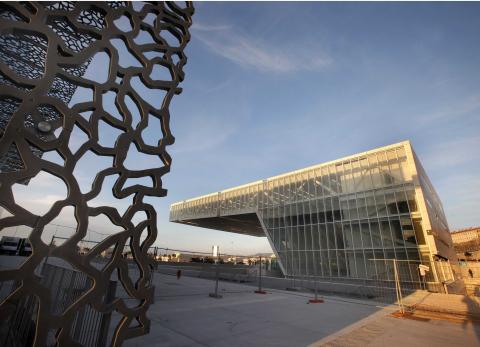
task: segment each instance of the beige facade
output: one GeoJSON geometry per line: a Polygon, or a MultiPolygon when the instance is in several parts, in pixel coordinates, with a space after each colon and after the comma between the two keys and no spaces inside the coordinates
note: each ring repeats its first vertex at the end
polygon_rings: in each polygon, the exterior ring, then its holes
{"type": "Polygon", "coordinates": [[[462,229],[460,230],[452,231],[451,235],[453,242],[455,250],[459,259],[465,261],[480,261],[480,227],[472,227],[470,228],[462,229]]]}

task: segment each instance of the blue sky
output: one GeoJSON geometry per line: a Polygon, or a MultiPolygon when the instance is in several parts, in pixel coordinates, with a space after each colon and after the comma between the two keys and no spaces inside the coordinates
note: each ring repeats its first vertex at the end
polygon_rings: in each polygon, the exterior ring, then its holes
{"type": "MultiPolygon", "coordinates": [[[[176,141],[169,151],[173,158],[172,170],[164,179],[164,186],[169,192],[165,199],[149,199],[157,207],[159,232],[157,245],[180,249],[210,250],[212,244],[219,244],[223,252],[250,254],[270,250],[266,239],[168,223],[169,205],[174,202],[404,140],[410,140],[442,200],[451,229],[480,225],[480,74],[480,3],[250,3],[197,3],[191,41],[186,51],[188,61],[182,94],[174,98],[171,108],[171,125],[176,141]]],[[[148,137],[158,134],[154,129],[148,137]]],[[[98,223],[96,229],[105,227],[98,223]]]]}

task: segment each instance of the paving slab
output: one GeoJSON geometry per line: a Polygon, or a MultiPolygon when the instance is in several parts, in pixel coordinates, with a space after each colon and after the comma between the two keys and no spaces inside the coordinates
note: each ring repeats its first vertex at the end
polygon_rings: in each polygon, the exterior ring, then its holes
{"type": "Polygon", "coordinates": [[[392,306],[383,306],[368,301],[330,296],[324,296],[325,304],[307,304],[312,295],[278,290],[268,290],[266,295],[256,294],[251,286],[228,282],[219,282],[219,293],[223,295],[222,299],[209,298],[208,294],[213,291],[215,282],[211,280],[188,277],[182,277],[179,281],[173,276],[155,274],[156,301],[149,311],[149,316],[152,320],[151,333],[145,336],[126,341],[124,346],[167,346],[178,347],[209,346],[213,347],[222,346],[234,347],[247,346],[331,346],[449,346],[456,341],[463,347],[480,345],[480,340],[475,325],[465,325],[442,321],[427,320],[422,321],[394,318],[390,315],[397,309],[392,306]],[[446,344],[437,344],[443,340],[446,344]]]}
{"type": "Polygon", "coordinates": [[[431,293],[423,292],[423,294],[418,292],[406,298],[404,302],[407,306],[414,310],[453,314],[466,317],[468,319],[480,320],[480,297],[453,294],[431,293]]]}
{"type": "Polygon", "coordinates": [[[334,335],[323,339],[309,346],[312,347],[361,347],[365,346],[374,347],[381,347],[385,346],[394,347],[406,346],[411,347],[437,347],[453,346],[472,347],[480,345],[480,326],[470,323],[466,325],[440,320],[428,320],[422,321],[400,318],[395,318],[387,315],[359,325],[353,328],[348,328],[334,335]]]}
{"type": "Polygon", "coordinates": [[[188,277],[183,277],[179,280],[172,276],[156,274],[156,302],[149,311],[149,316],[152,320],[151,334],[125,342],[125,346],[246,346],[305,346],[350,324],[381,309],[373,305],[361,305],[355,302],[327,300],[324,304],[307,304],[312,295],[267,290],[267,295],[256,294],[251,286],[227,282],[219,282],[219,293],[223,295],[222,299],[209,298],[208,294],[214,290],[214,281],[188,277]],[[323,319],[328,315],[329,320],[323,319]]]}

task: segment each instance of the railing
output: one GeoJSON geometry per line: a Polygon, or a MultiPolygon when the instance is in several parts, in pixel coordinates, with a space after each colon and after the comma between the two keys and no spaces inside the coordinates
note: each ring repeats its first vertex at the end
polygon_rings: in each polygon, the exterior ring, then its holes
{"type": "MultiPolygon", "coordinates": [[[[213,280],[221,280],[231,282],[241,282],[252,286],[259,287],[258,292],[265,290],[284,290],[311,293],[314,302],[318,302],[319,295],[331,295],[370,300],[379,304],[393,304],[398,306],[399,311],[403,313],[409,309],[408,304],[404,304],[405,299],[411,295],[424,295],[427,291],[441,293],[455,292],[451,284],[458,280],[457,271],[452,269],[452,264],[443,261],[423,262],[411,260],[381,259],[370,260],[366,272],[372,275],[366,278],[340,277],[297,276],[279,277],[266,276],[258,267],[260,258],[255,266],[241,268],[231,264],[224,264],[216,265],[212,264],[180,263],[159,263],[156,268],[159,273],[175,276],[179,270],[182,276],[196,277],[213,280]]],[[[212,292],[217,286],[212,280],[212,292]]]]}
{"type": "MultiPolygon", "coordinates": [[[[70,268],[44,263],[41,272],[41,284],[50,290],[51,296],[51,314],[61,315],[67,308],[92,287],[92,280],[83,273],[70,268]]],[[[17,301],[12,307],[13,312],[7,321],[2,322],[0,330],[0,345],[6,347],[24,347],[32,345],[35,334],[35,322],[38,309],[38,302],[34,296],[28,296],[17,301]]],[[[89,305],[85,305],[76,312],[71,332],[74,341],[86,347],[101,347],[106,345],[110,322],[111,313],[98,312],[89,305]]],[[[0,286],[1,299],[4,299],[21,284],[17,282],[11,283],[4,282],[0,286]]],[[[111,280],[107,294],[104,299],[105,304],[111,302],[115,296],[116,282],[111,280]]],[[[48,333],[47,346],[55,346],[55,331],[48,333]]]]}

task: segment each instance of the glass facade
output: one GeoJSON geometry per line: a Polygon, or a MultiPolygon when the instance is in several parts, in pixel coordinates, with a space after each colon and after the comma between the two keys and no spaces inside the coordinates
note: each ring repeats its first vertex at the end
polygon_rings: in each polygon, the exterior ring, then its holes
{"type": "MultiPolygon", "coordinates": [[[[202,197],[171,205],[171,221],[213,228],[211,219],[227,217],[253,215],[258,219],[276,254],[285,275],[306,277],[374,279],[387,272],[385,262],[373,260],[390,259],[417,261],[431,255],[433,245],[427,245],[427,234],[424,227],[430,225],[418,206],[424,202],[418,195],[422,188],[417,179],[414,155],[409,142],[404,142],[282,175],[202,197]],[[209,224],[202,225],[202,219],[208,220],[209,224]]],[[[444,217],[439,200],[433,200],[440,208],[432,207],[432,211],[444,217]]],[[[233,231],[224,222],[219,230],[233,231]]]]}

